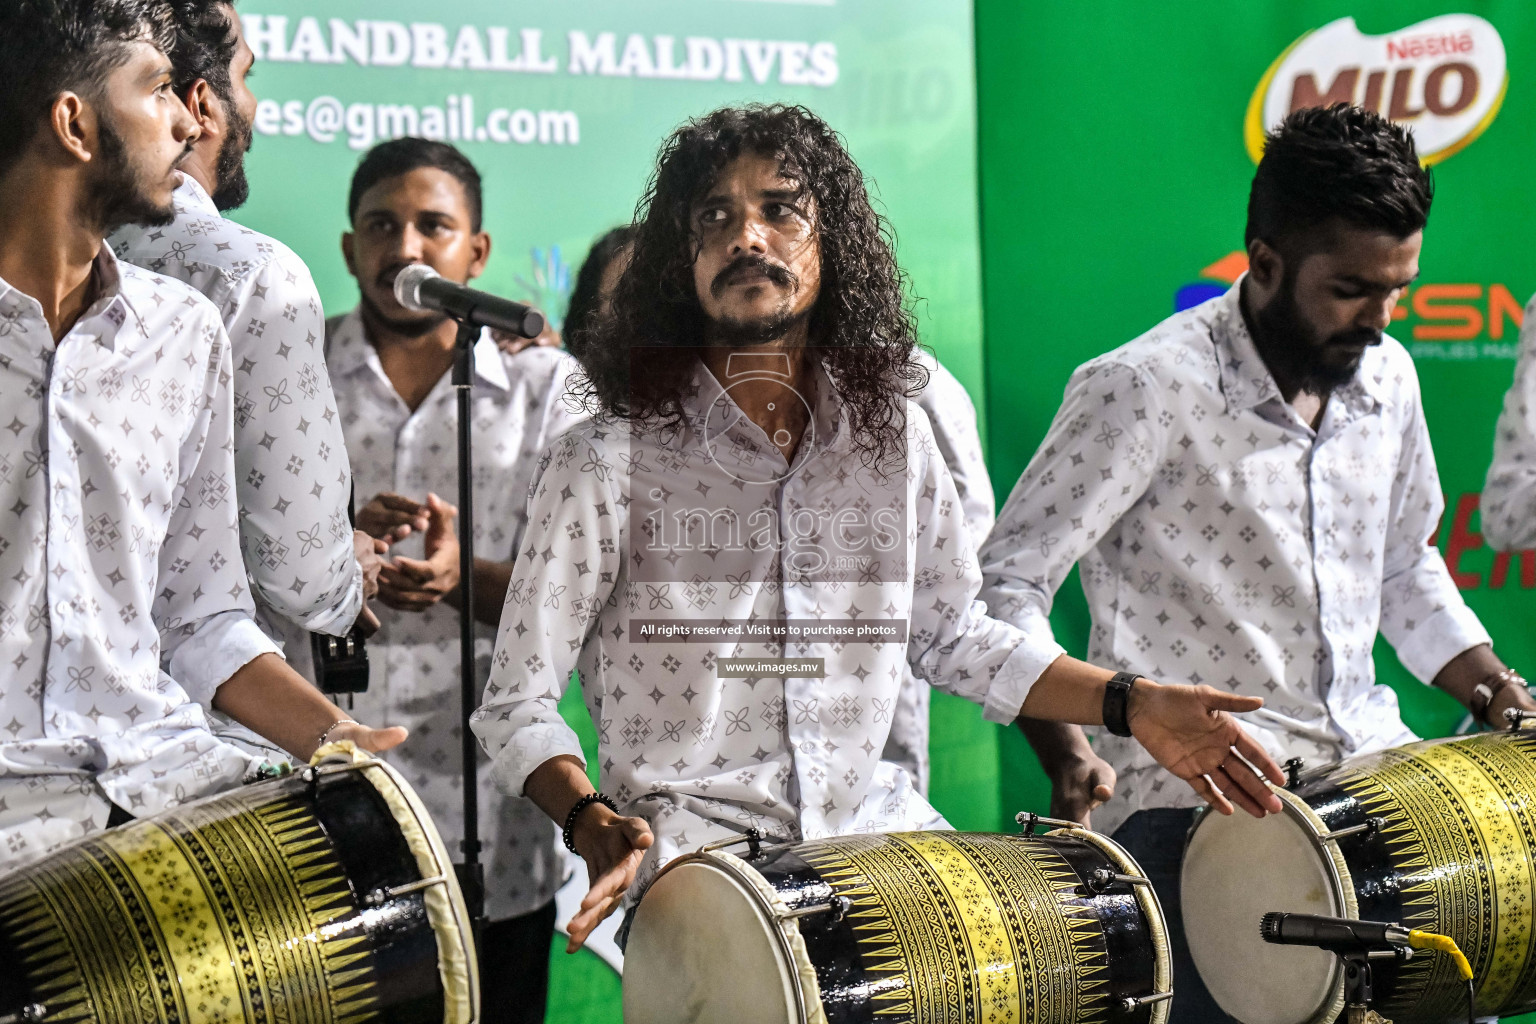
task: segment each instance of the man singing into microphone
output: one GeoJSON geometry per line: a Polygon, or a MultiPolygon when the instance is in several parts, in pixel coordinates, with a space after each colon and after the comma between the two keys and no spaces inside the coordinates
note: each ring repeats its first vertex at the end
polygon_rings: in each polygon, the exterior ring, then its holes
{"type": "Polygon", "coordinates": [[[904,669],[982,705],[993,722],[1026,715],[1129,727],[1154,756],[1229,811],[1211,781],[1257,815],[1280,806],[1232,746],[1277,781],[1279,772],[1225,712],[1261,706],[1202,687],[1110,684],[1112,673],[1065,656],[1054,642],[992,620],[974,599],[981,582],[951,476],[937,453],[927,418],[903,397],[923,382],[913,358],[915,329],[885,225],[871,207],[863,177],[833,130],[803,107],[724,109],[681,127],[666,144],[638,217],[631,261],[587,355],[586,394],[599,418],[564,435],[544,456],[530,496],[527,531],[508,592],[486,702],[473,719],[502,788],[538,802],[587,863],[591,889],[570,928],[572,947],[671,857],[752,827],[785,841],[847,833],[944,827],[905,771],[881,758],[904,669]],[[600,734],[601,795],[591,790],[577,740],[556,709],[575,669],[600,734]]]}
{"type": "MultiPolygon", "coordinates": [[[[450,848],[455,850],[463,828],[460,747],[459,549],[453,506],[438,496],[457,494],[456,401],[452,379],[456,324],[441,314],[406,310],[395,298],[395,277],[405,268],[419,264],[460,285],[482,274],[492,243],[482,224],[482,186],[479,172],[460,151],[443,143],[410,137],[381,144],[364,156],[352,178],[342,250],[361,297],[358,308],[329,324],[327,356],[359,502],[358,527],[392,541],[392,558],[380,578],[381,628],[370,640],[369,690],[355,697],[358,714],[410,726],[412,737],[391,755],[427,805],[450,848]]],[[[540,452],[578,419],[562,400],[566,378],[577,364],[558,349],[535,346],[509,356],[485,332],[473,350],[475,590],[479,662],[484,679],[515,553],[522,538],[528,488],[540,452]]],[[[562,854],[550,822],[529,801],[500,794],[489,782],[489,763],[481,763],[481,818],[486,851],[488,927],[479,945],[485,1022],[543,1021],[556,891],[564,880],[562,854]]]]}

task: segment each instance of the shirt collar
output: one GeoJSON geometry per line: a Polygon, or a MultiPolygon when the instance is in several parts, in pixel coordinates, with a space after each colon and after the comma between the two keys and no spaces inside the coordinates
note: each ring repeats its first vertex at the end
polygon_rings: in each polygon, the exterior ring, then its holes
{"type": "Polygon", "coordinates": [[[192,176],[184,172],[178,172],[182,182],[175,191],[174,200],[179,209],[188,213],[219,218],[224,216],[202,185],[192,176]]]}
{"type": "MultiPolygon", "coordinates": [[[[147,331],[124,286],[122,267],[109,245],[102,242],[92,263],[97,285],[97,296],[90,306],[83,312],[69,333],[82,331],[93,334],[96,343],[109,350],[114,349],[118,332],[129,323],[142,335],[147,336],[147,331]],[[100,319],[100,324],[91,322],[100,319]]],[[[36,298],[20,291],[0,278],[0,310],[22,310],[46,324],[41,305],[36,298]]],[[[46,350],[54,347],[51,333],[46,332],[46,350]]]]}
{"type": "MultiPolygon", "coordinates": [[[[1258,351],[1241,310],[1241,291],[1244,273],[1219,300],[1211,328],[1222,385],[1229,413],[1252,408],[1283,396],[1258,351]]],[[[1334,395],[1349,405],[1364,411],[1381,404],[1384,398],[1383,384],[1384,362],[1368,349],[1359,369],[1348,383],[1335,390],[1334,395]]]]}
{"type": "MultiPolygon", "coordinates": [[[[682,398],[683,410],[693,429],[705,437],[727,436],[732,443],[760,453],[782,454],[757,424],[741,411],[729,393],[728,387],[717,380],[711,370],[700,359],[696,364],[692,385],[682,398]]],[[[808,378],[801,397],[811,409],[813,429],[809,436],[810,443],[801,445],[796,453],[796,464],[832,447],[844,436],[844,412],[840,395],[819,359],[811,359],[808,378]]],[[[776,354],[743,352],[732,358],[746,358],[739,370],[733,362],[728,364],[730,380],[755,377],[788,378],[787,356],[782,371],[775,364],[776,354]]]]}
{"type": "MultiPolygon", "coordinates": [[[[337,325],[327,346],[326,361],[329,373],[336,377],[348,375],[364,367],[373,367],[382,374],[376,351],[367,339],[359,308],[353,308],[337,325]]],[[[504,392],[511,390],[511,383],[498,346],[487,329],[482,331],[473,348],[473,364],[477,384],[486,384],[504,392]]]]}

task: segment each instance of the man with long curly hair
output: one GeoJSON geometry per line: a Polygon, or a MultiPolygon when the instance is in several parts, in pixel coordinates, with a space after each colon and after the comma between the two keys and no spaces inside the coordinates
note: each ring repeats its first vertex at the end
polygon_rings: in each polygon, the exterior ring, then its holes
{"type": "Polygon", "coordinates": [[[513,571],[490,680],[473,725],[493,759],[498,784],[541,805],[587,863],[591,889],[570,927],[572,949],[671,857],[752,827],[788,842],[851,832],[945,827],[902,769],[880,758],[904,669],[976,702],[998,723],[1028,716],[1098,724],[1108,716],[1220,809],[1279,810],[1259,775],[1282,776],[1228,714],[1262,704],[1193,686],[1111,685],[1111,673],[1065,656],[1056,643],[992,620],[974,599],[981,583],[955,491],[925,416],[906,398],[924,379],[914,356],[916,331],[887,225],[872,209],[863,177],[836,133],[803,107],[724,108],[683,126],[667,142],[637,216],[631,258],[587,356],[586,393],[595,421],[566,434],[546,453],[531,489],[527,534],[513,571]],[[574,668],[599,731],[602,794],[589,784],[579,742],[556,708],[574,668]]]}

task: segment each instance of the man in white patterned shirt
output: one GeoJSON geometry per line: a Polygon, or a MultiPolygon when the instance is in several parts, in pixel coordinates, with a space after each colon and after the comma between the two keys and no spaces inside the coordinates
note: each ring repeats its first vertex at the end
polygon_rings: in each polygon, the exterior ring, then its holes
{"type": "MultiPolygon", "coordinates": [[[[332,322],[325,348],[359,499],[358,525],[394,542],[380,584],[380,629],[370,640],[370,683],[353,704],[362,717],[407,725],[413,734],[390,758],[408,776],[452,850],[463,833],[459,685],[458,547],[452,508],[437,496],[457,494],[457,407],[450,373],[457,325],[438,314],[414,312],[397,305],[392,288],[395,274],[412,263],[426,263],[447,279],[463,283],[482,273],[492,242],[481,226],[481,179],[461,152],[444,143],[408,138],[384,143],[365,154],[351,182],[344,252],[361,297],[359,308],[332,322]]],[[[502,353],[487,332],[475,345],[473,393],[475,589],[480,683],[485,680],[514,555],[523,537],[529,484],[541,451],[579,420],[562,400],[575,361],[559,349],[534,346],[515,354],[502,353]]],[[[480,764],[480,820],[485,851],[487,927],[480,942],[483,1015],[487,1024],[544,1021],[556,889],[564,882],[564,857],[551,822],[529,800],[500,793],[490,781],[490,763],[480,764]]]]}
{"type": "Polygon", "coordinates": [[[300,757],[308,756],[325,733],[380,750],[403,738],[403,731],[332,725],[343,715],[289,670],[254,623],[238,546],[233,477],[229,342],[214,308],[192,289],[116,260],[102,238],[121,222],[170,218],[175,165],[197,128],[171,92],[168,9],[150,0],[21,0],[0,10],[0,389],[10,421],[0,437],[0,657],[11,669],[0,691],[0,871],[103,827],[237,784],[253,766],[248,756],[209,733],[205,712],[216,707],[300,757]]]}
{"type": "MultiPolygon", "coordinates": [[[[911,359],[916,335],[884,224],[871,208],[861,175],[832,129],[801,107],[724,109],[681,127],[664,148],[610,312],[586,354],[585,393],[603,415],[565,435],[546,453],[530,497],[528,529],[507,595],[486,701],[473,720],[506,792],[525,793],[567,828],[568,841],[587,863],[591,888],[570,928],[572,949],[672,856],[752,827],[783,841],[865,831],[944,827],[903,769],[880,758],[906,669],[982,705],[991,721],[1011,722],[1021,714],[1099,723],[1111,673],[1064,656],[1054,641],[991,620],[974,600],[980,582],[952,478],[937,453],[926,416],[902,397],[923,375],[911,359]],[[556,709],[574,667],[598,730],[604,801],[591,792],[577,740],[556,709]]],[[[1129,692],[1135,736],[1202,792],[1213,792],[1209,774],[1255,815],[1280,806],[1251,768],[1229,755],[1234,745],[1277,780],[1278,769],[1220,708],[1252,710],[1259,699],[1228,700],[1210,688],[1149,685],[1129,692]]]]}
{"type": "Polygon", "coordinates": [[[1494,549],[1509,551],[1536,547],[1536,297],[1525,308],[1520,334],[1519,353],[1512,386],[1506,394],[1496,428],[1493,456],[1481,498],[1481,521],[1483,535],[1494,549]]]}
{"type": "MultiPolygon", "coordinates": [[[[1078,368],[1048,434],[1011,495],[982,554],[983,598],[997,615],[1025,629],[1044,632],[1054,593],[1076,561],[1093,619],[1087,656],[1094,661],[1266,698],[1246,723],[1276,760],[1300,756],[1313,765],[1413,740],[1390,687],[1375,685],[1372,653],[1379,629],[1411,673],[1449,692],[1493,724],[1507,707],[1532,707],[1528,695],[1491,651],[1488,635],[1461,599],[1431,539],[1444,507],[1412,359],[1384,332],[1401,291],[1414,279],[1433,189],[1405,130],[1356,107],[1298,111],[1271,134],[1252,186],[1247,231],[1250,270],[1227,294],[1172,317],[1142,337],[1078,368]]],[[[1194,811],[1181,786],[1131,743],[1103,735],[1092,752],[1077,728],[1060,727],[1037,751],[1054,775],[1061,760],[1109,763],[1101,777],[1114,793],[1093,819],[1130,851],[1157,886],[1173,937],[1176,976],[1175,1021],[1224,1020],[1199,981],[1182,938],[1178,865],[1194,811]]]]}
{"type": "Polygon", "coordinates": [[[232,5],[201,0],[173,0],[177,37],[172,57],[175,90],[199,126],[174,197],[175,217],[170,224],[123,227],[108,240],[119,258],[191,285],[218,306],[233,347],[236,479],[244,560],[261,624],[297,666],[308,665],[309,631],[345,635],[363,611],[364,585],[374,587],[381,564],[374,540],[349,525],[351,479],[341,427],[322,351],[323,313],[308,267],[286,245],[221,216],[245,202],[248,190],[244,167],[256,101],[244,81],[254,59],[232,5]]]}
{"type": "MultiPolygon", "coordinates": [[[[912,399],[928,417],[939,453],[950,471],[972,546],[979,546],[989,534],[995,514],[995,501],[984,459],[974,403],[959,381],[927,349],[916,349],[913,357],[927,372],[927,383],[912,399]]],[[[628,262],[627,249],[634,229],[627,225],[609,231],[593,245],[576,276],[565,321],[566,344],[579,359],[596,322],[606,313],[623,266],[628,262]]],[[[882,759],[905,769],[918,793],[926,797],[930,779],[930,685],[907,671],[890,716],[890,727],[882,759]]]]}

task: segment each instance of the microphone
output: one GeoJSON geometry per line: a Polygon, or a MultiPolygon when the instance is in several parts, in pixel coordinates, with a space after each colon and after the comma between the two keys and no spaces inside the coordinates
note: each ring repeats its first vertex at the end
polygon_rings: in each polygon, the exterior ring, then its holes
{"type": "Polygon", "coordinates": [[[1337,918],[1313,915],[1271,912],[1264,915],[1260,930],[1264,940],[1271,943],[1315,946],[1336,953],[1412,946],[1410,931],[1398,924],[1337,918]]]}
{"type": "Polygon", "coordinates": [[[443,278],[430,266],[417,263],[403,268],[395,277],[394,292],[396,300],[405,308],[417,311],[439,311],[456,320],[473,325],[501,330],[526,338],[536,338],[542,331],[546,322],[543,314],[534,308],[461,285],[443,278]]]}

